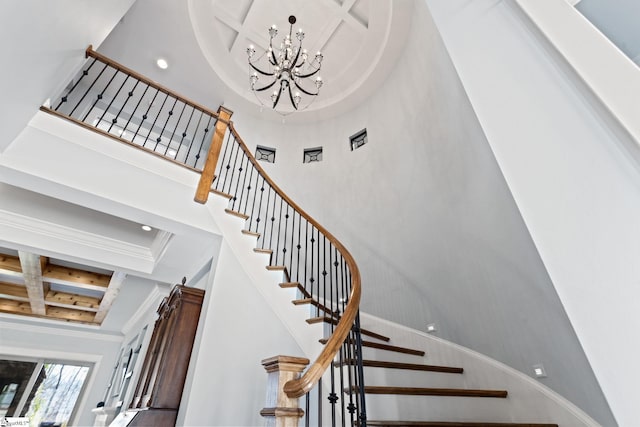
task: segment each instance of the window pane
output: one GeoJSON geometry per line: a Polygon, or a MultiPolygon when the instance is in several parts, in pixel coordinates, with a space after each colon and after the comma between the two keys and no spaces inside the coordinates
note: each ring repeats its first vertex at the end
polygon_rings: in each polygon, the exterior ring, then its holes
{"type": "Polygon", "coordinates": [[[26,389],[29,381],[35,368],[38,363],[32,362],[27,362],[8,360],[0,360],[0,417],[8,417],[19,416],[15,412],[22,396],[26,389]]]}
{"type": "Polygon", "coordinates": [[[87,366],[77,366],[54,363],[45,363],[43,370],[45,377],[37,389],[25,416],[29,418],[31,426],[45,425],[50,426],[66,426],[72,414],[77,399],[82,389],[83,384],[89,370],[87,366]]]}

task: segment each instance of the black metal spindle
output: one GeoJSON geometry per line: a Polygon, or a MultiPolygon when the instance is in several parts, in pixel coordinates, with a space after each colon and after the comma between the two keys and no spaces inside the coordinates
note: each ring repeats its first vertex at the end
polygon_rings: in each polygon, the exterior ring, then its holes
{"type": "Polygon", "coordinates": [[[62,96],[58,104],[53,110],[58,111],[63,104],[68,101],[68,98],[75,89],[84,78],[84,77],[88,75],[89,71],[98,60],[94,58],[90,65],[80,73],[80,77],[73,85],[66,94],[62,96]]]}
{"type": "Polygon", "coordinates": [[[274,225],[276,217],[275,216],[276,208],[276,204],[278,196],[274,189],[273,206],[272,211],[270,219],[271,224],[270,231],[268,250],[273,248],[272,241],[273,241],[274,225]]]}
{"type": "MultiPolygon", "coordinates": [[[[114,102],[117,98],[123,87],[124,87],[130,76],[127,74],[124,80],[107,106],[100,117],[98,123],[103,121],[104,117],[112,106],[114,102]]],[[[110,132],[112,128],[117,122],[118,115],[117,113],[113,119],[111,124],[108,129],[108,132],[110,132]]],[[[117,73],[111,78],[113,79],[117,73]]],[[[109,84],[112,82],[110,80],[109,84]]]]}
{"type": "Polygon", "coordinates": [[[232,208],[235,212],[235,205],[239,198],[239,204],[238,213],[240,210],[240,206],[244,191],[244,187],[246,179],[246,167],[242,167],[246,160],[248,166],[248,156],[243,151],[243,156],[240,163],[238,179],[236,183],[236,189],[234,193],[232,208]],[[242,174],[242,185],[240,185],[241,178],[240,177],[242,174]],[[239,189],[241,191],[238,198],[238,193],[239,189]]]}
{"type": "MultiPolygon", "coordinates": [[[[200,146],[196,155],[195,156],[195,160],[193,166],[195,169],[197,166],[198,162],[201,157],[201,154],[204,143],[211,126],[215,126],[216,122],[217,122],[217,118],[208,114],[206,114],[208,118],[207,124],[204,130],[203,135],[201,139],[200,146]],[[211,123],[213,118],[213,124],[211,123]]],[[[229,139],[231,134],[229,132],[229,135],[227,139],[229,139]]]]}
{"type": "Polygon", "coordinates": [[[152,99],[148,104],[148,106],[140,121],[140,122],[132,139],[132,143],[134,141],[138,134],[139,134],[140,130],[147,119],[148,117],[149,112],[151,109],[159,93],[161,93],[157,89],[152,99]]]}
{"type": "Polygon", "coordinates": [[[264,224],[262,236],[262,242],[261,248],[265,250],[265,244],[267,235],[267,231],[269,210],[271,191],[271,187],[270,184],[267,188],[267,201],[265,207],[264,224]]]}
{"type": "MultiPolygon", "coordinates": [[[[283,259],[282,263],[283,265],[287,265],[286,261],[286,257],[287,251],[286,242],[288,229],[289,217],[290,219],[289,210],[289,205],[287,202],[286,206],[285,221],[285,227],[284,231],[283,240],[282,259],[283,259]]],[[[288,270],[291,274],[293,266],[289,262],[288,270]]]]}
{"type": "MultiPolygon", "coordinates": [[[[169,93],[166,93],[165,97],[159,109],[153,122],[150,127],[144,142],[143,141],[143,146],[145,146],[151,134],[156,126],[156,124],[163,110],[167,100],[169,99],[169,93]]],[[[160,135],[156,140],[156,144],[154,147],[154,151],[160,141],[163,130],[164,132],[164,127],[163,127],[159,135],[160,135]]]]}
{"type": "MultiPolygon", "coordinates": [[[[275,255],[276,253],[275,264],[279,266],[278,262],[280,251],[280,242],[282,234],[281,235],[282,227],[281,228],[282,220],[282,211],[284,199],[280,197],[280,206],[278,218],[278,223],[276,240],[276,244],[275,255]]],[[[284,265],[284,258],[283,261],[282,265],[284,265]]],[[[286,238],[286,234],[284,237],[286,238]]]]}
{"type": "Polygon", "coordinates": [[[314,281],[315,281],[314,276],[315,271],[314,270],[314,244],[315,240],[313,236],[313,231],[314,229],[312,225],[311,227],[311,237],[310,241],[311,245],[311,258],[310,256],[311,263],[310,270],[311,276],[309,280],[310,286],[310,293],[313,297],[314,281]]]}
{"type": "MultiPolygon", "coordinates": [[[[233,162],[233,166],[230,168],[231,174],[229,178],[229,183],[228,194],[234,196],[236,195],[231,192],[234,180],[233,182],[235,176],[237,161],[239,154],[241,150],[239,145],[235,143],[235,154],[233,162]]],[[[227,169],[229,169],[229,165],[227,165],[227,169]]],[[[223,186],[223,190],[224,192],[224,188],[223,186]]]]}
{"type": "Polygon", "coordinates": [[[75,111],[80,105],[85,98],[102,75],[108,66],[106,63],[96,78],[87,89],[81,98],[76,105],[69,114],[70,118],[71,116],[72,118],[75,111]]]}
{"type": "MultiPolygon", "coordinates": [[[[196,110],[195,107],[191,107],[191,113],[188,120],[186,125],[182,133],[181,138],[179,142],[178,148],[174,157],[174,160],[176,160],[179,152],[183,145],[184,140],[187,136],[188,134],[187,132],[189,128],[191,121],[196,110]]],[[[192,139],[187,150],[187,154],[185,158],[185,163],[188,156],[191,146],[194,142],[192,137],[192,139]]],[[[195,136],[195,131],[194,134],[195,136]]]]}
{"type": "Polygon", "coordinates": [[[259,224],[261,220],[260,215],[262,205],[264,190],[265,179],[263,176],[262,183],[260,190],[260,197],[258,205],[258,210],[256,222],[255,233],[259,233],[259,224]]]}
{"type": "MultiPolygon", "coordinates": [[[[166,156],[169,150],[171,144],[174,140],[177,130],[178,127],[182,118],[184,111],[187,105],[187,104],[181,101],[183,105],[179,116],[177,120],[173,131],[171,133],[170,131],[169,141],[167,144],[165,151],[163,155],[166,156]]],[[[176,152],[176,156],[179,149],[179,147],[175,150],[176,152]]],[[[174,110],[175,108],[175,103],[174,105],[174,110]]]]}
{"type": "MultiPolygon", "coordinates": [[[[178,99],[176,97],[173,104],[167,113],[167,117],[163,126],[161,129],[156,141],[153,151],[157,150],[158,146],[162,140],[162,137],[170,120],[174,113],[173,112],[177,103],[178,99]]],[[[167,149],[170,144],[171,139],[171,135],[169,138],[169,142],[167,144],[167,149]]],[[[166,154],[166,149],[165,152],[166,154]]]]}
{"type": "MultiPolygon", "coordinates": [[[[255,182],[253,186],[254,187],[253,196],[250,219],[249,230],[251,230],[251,227],[255,217],[254,218],[255,208],[256,202],[259,190],[258,187],[258,182],[260,178],[260,174],[256,172],[256,177],[255,182]]],[[[252,167],[252,174],[255,169],[255,167],[252,167]]],[[[251,184],[251,179],[250,181],[250,186],[251,184]]]]}
{"type": "MultiPolygon", "coordinates": [[[[119,72],[120,71],[116,69],[114,74],[111,77],[103,89],[96,97],[96,99],[89,110],[88,110],[84,116],[81,120],[81,121],[86,122],[87,118],[100,100],[104,97],[104,94],[109,87],[113,81],[115,77],[119,72]]],[[[100,122],[99,120],[97,124],[101,123],[100,122]]],[[[106,114],[106,109],[105,112],[106,114]]],[[[104,112],[103,115],[104,117],[104,112]]]]}
{"type": "Polygon", "coordinates": [[[356,315],[354,327],[356,334],[357,355],[358,355],[356,362],[358,371],[358,387],[360,398],[360,414],[359,416],[360,426],[366,427],[367,421],[365,398],[364,381],[364,376],[362,350],[362,346],[360,322],[360,316],[359,311],[356,315]]]}
{"type": "MultiPolygon", "coordinates": [[[[295,219],[296,213],[295,209],[291,206],[292,214],[291,239],[289,247],[289,252],[290,258],[289,262],[290,268],[290,274],[292,278],[293,276],[293,266],[294,268],[293,259],[294,246],[295,224],[295,219]]],[[[289,205],[287,205],[287,215],[289,212],[289,205]]],[[[300,266],[296,266],[296,273],[297,275],[297,270],[300,266]]]]}
{"type": "MultiPolygon", "coordinates": [[[[191,143],[190,143],[185,156],[184,163],[187,164],[191,150],[194,146],[196,142],[196,138],[198,134],[198,130],[202,121],[202,119],[205,114],[203,111],[200,111],[200,115],[197,122],[195,129],[193,132],[193,136],[191,139],[191,143]]],[[[183,136],[187,137],[186,136],[187,130],[186,128],[184,132],[183,131],[183,136]]],[[[210,121],[210,117],[209,115],[209,119],[210,121]]],[[[194,162],[194,166],[195,168],[195,164],[194,162]]],[[[195,112],[195,107],[194,110],[195,112]]]]}
{"type": "MultiPolygon", "coordinates": [[[[247,167],[250,168],[249,177],[249,182],[247,187],[246,188],[247,191],[245,201],[245,206],[243,211],[242,206],[242,200],[241,198],[240,205],[240,210],[245,214],[247,214],[249,210],[248,203],[249,205],[249,200],[251,197],[251,191],[253,188],[251,183],[252,181],[255,168],[250,159],[248,155],[247,158],[249,161],[247,167]]],[[[244,187],[244,182],[243,184],[243,189],[244,187]]],[[[249,227],[250,229],[250,225],[249,223],[249,227]]],[[[251,217],[250,222],[252,219],[251,217]]]]}
{"type": "MultiPolygon", "coordinates": [[[[137,87],[140,82],[141,81],[137,80],[136,81],[132,89],[127,93],[127,97],[123,103],[112,121],[112,123],[108,128],[107,132],[111,132],[111,130],[116,123],[118,119],[122,113],[127,104],[132,98],[137,87]]],[[[123,83],[123,86],[129,78],[131,76],[127,74],[127,77],[123,83]]],[[[119,136],[123,137],[125,129],[123,126],[121,135],[119,136]]],[[[111,106],[111,103],[105,111],[105,114],[111,106]]],[[[117,98],[113,97],[112,103],[117,98]]]]}
{"type": "Polygon", "coordinates": [[[306,413],[305,420],[305,427],[309,427],[310,425],[310,398],[310,392],[305,393],[305,415],[306,413]]]}
{"type": "Polygon", "coordinates": [[[134,109],[129,116],[129,118],[125,124],[123,128],[123,134],[127,128],[131,121],[134,117],[140,104],[144,98],[150,86],[147,84],[143,92],[138,100],[134,109]]]}

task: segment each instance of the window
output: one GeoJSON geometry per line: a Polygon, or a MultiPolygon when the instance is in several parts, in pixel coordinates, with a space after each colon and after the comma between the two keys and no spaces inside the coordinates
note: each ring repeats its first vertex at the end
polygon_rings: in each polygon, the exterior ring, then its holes
{"type": "Polygon", "coordinates": [[[69,423],[88,374],[90,367],[81,363],[69,363],[42,359],[27,361],[29,360],[0,360],[0,417],[27,417],[31,426],[47,425],[64,427],[69,423]]]}
{"type": "Polygon", "coordinates": [[[304,149],[303,162],[303,163],[307,163],[316,162],[322,161],[322,156],[323,148],[321,147],[318,147],[314,148],[304,149]]]}
{"type": "Polygon", "coordinates": [[[367,137],[367,132],[366,128],[362,130],[353,135],[349,138],[351,151],[352,151],[364,145],[368,142],[367,137]]]}
{"type": "Polygon", "coordinates": [[[255,158],[258,160],[267,162],[271,163],[275,163],[275,155],[276,151],[275,148],[266,147],[258,145],[256,148],[255,158]]]}

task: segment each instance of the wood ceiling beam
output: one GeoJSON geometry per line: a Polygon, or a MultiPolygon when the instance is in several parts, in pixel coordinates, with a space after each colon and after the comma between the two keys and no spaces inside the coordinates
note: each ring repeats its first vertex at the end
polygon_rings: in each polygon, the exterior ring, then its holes
{"type": "Polygon", "coordinates": [[[1,270],[9,275],[14,276],[18,273],[17,275],[21,277],[22,270],[19,257],[4,254],[0,254],[0,270],[1,270]]]}
{"type": "Polygon", "coordinates": [[[94,290],[105,292],[109,285],[111,279],[110,275],[101,274],[73,268],[50,264],[47,264],[42,272],[43,280],[52,283],[94,290]]]}
{"type": "Polygon", "coordinates": [[[94,318],[95,314],[93,312],[74,309],[62,307],[51,306],[47,308],[47,317],[70,321],[80,322],[85,323],[94,323],[94,318]]]}
{"type": "Polygon", "coordinates": [[[31,313],[38,315],[46,315],[44,296],[44,288],[40,256],[29,252],[19,251],[19,259],[21,264],[23,276],[31,307],[31,313]]]}
{"type": "Polygon", "coordinates": [[[0,282],[0,297],[17,300],[28,301],[29,299],[26,287],[25,286],[9,283],[4,282],[0,282]]]}
{"type": "Polygon", "coordinates": [[[45,302],[47,306],[53,306],[62,307],[93,312],[97,312],[100,305],[100,299],[98,298],[50,290],[45,294],[45,302]]]}
{"type": "Polygon", "coordinates": [[[97,312],[93,321],[97,323],[102,323],[112,305],[115,300],[124,281],[126,277],[126,274],[122,272],[114,271],[111,277],[109,285],[103,297],[97,312]]]}
{"type": "Polygon", "coordinates": [[[27,301],[18,301],[4,298],[0,298],[0,311],[2,312],[14,314],[31,315],[31,304],[27,301]]]}

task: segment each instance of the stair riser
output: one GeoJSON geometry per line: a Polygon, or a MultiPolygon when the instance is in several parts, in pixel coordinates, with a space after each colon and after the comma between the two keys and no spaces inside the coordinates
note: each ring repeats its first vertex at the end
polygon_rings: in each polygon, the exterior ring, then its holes
{"type": "MultiPolygon", "coordinates": [[[[400,420],[431,420],[493,422],[515,422],[506,414],[509,403],[509,399],[468,397],[436,396],[375,395],[367,395],[366,398],[368,418],[375,419],[400,420]]],[[[554,422],[551,420],[545,420],[542,413],[536,421],[547,422],[554,422]]],[[[526,422],[531,420],[522,420],[526,422]]]]}
{"type": "Polygon", "coordinates": [[[446,388],[469,388],[466,383],[464,375],[458,374],[418,371],[413,371],[397,369],[391,369],[364,367],[364,373],[365,383],[368,385],[377,385],[407,387],[423,387],[446,388]]]}

